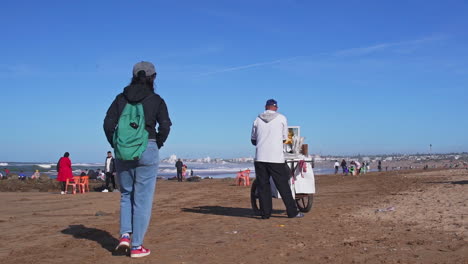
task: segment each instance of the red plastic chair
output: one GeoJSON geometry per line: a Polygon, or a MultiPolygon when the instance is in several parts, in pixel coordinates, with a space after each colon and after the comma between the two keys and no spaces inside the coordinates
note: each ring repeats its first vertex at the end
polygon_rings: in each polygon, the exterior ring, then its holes
{"type": "Polygon", "coordinates": [[[89,183],[89,176],[82,176],[81,179],[80,185],[84,186],[83,187],[83,192],[90,192],[89,183]]]}
{"type": "Polygon", "coordinates": [[[81,180],[81,177],[79,176],[74,176],[73,179],[74,177],[74,181],[78,188],[77,187],[77,191],[81,192],[79,193],[84,193],[84,185],[81,180]]]}
{"type": "Polygon", "coordinates": [[[249,169],[247,170],[241,171],[237,173],[235,181],[235,184],[239,186],[243,185],[244,186],[250,186],[250,171],[249,169]]]}
{"type": "Polygon", "coordinates": [[[243,174],[244,176],[245,187],[246,186],[250,186],[250,169],[246,170],[245,170],[243,174]]]}
{"type": "MultiPolygon", "coordinates": [[[[76,194],[76,181],[70,182],[70,179],[66,179],[66,182],[65,193],[68,193],[68,186],[71,186],[72,188],[72,193],[75,194],[76,194]]],[[[74,179],[76,177],[73,177],[73,181],[74,179]]]]}

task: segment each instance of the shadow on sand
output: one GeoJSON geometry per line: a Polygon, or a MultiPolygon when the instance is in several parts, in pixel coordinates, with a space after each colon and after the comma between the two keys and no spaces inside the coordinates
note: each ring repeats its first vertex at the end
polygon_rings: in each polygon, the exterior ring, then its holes
{"type": "MultiPolygon", "coordinates": [[[[225,216],[240,217],[252,218],[259,217],[254,214],[254,211],[250,208],[222,207],[224,206],[198,206],[200,207],[186,208],[185,208],[180,209],[184,212],[186,212],[204,214],[221,215],[225,216]]],[[[286,212],[283,210],[272,210],[272,214],[283,214],[286,212]]],[[[276,217],[274,216],[272,215],[272,217],[276,217]]]]}
{"type": "Polygon", "coordinates": [[[463,180],[459,181],[449,181],[433,182],[426,182],[424,183],[433,184],[459,184],[461,185],[468,184],[468,180],[463,180]]]}
{"type": "Polygon", "coordinates": [[[114,255],[121,255],[115,252],[115,247],[119,244],[119,240],[115,238],[109,233],[106,231],[94,228],[90,228],[83,225],[71,225],[60,232],[64,234],[71,235],[75,238],[80,239],[85,239],[97,242],[105,249],[110,252],[114,255]]]}

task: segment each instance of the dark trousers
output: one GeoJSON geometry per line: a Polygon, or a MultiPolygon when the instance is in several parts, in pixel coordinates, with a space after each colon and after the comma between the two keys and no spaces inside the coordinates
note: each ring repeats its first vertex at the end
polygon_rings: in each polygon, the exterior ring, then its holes
{"type": "Polygon", "coordinates": [[[67,182],[62,181],[61,184],[61,191],[65,191],[66,183],[67,182]]]}
{"type": "Polygon", "coordinates": [[[177,178],[179,182],[182,182],[183,181],[182,174],[182,170],[177,170],[177,178]]]}
{"type": "Polygon", "coordinates": [[[254,162],[256,176],[257,186],[260,202],[260,210],[263,217],[270,217],[272,210],[272,199],[270,177],[271,175],[276,187],[280,194],[286,208],[288,217],[293,217],[297,215],[298,211],[295,200],[293,199],[291,190],[288,182],[290,177],[290,170],[285,163],[254,162]]]}
{"type": "Polygon", "coordinates": [[[113,174],[114,173],[108,172],[105,173],[106,177],[106,188],[109,189],[109,185],[111,181],[112,183],[113,189],[116,189],[115,178],[113,174]]]}

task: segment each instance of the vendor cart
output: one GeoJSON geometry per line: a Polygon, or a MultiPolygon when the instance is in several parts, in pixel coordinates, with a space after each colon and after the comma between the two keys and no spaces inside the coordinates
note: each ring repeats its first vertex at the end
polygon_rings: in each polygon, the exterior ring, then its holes
{"type": "MultiPolygon", "coordinates": [[[[296,201],[298,209],[302,212],[308,212],[311,210],[313,202],[313,196],[315,192],[315,179],[313,171],[314,163],[312,158],[299,155],[285,156],[285,160],[290,172],[290,178],[289,183],[293,197],[296,201]]],[[[259,198],[257,190],[257,182],[253,181],[251,188],[251,204],[255,214],[260,216],[260,209],[259,198]]],[[[270,177],[270,181],[272,192],[272,198],[281,198],[279,193],[276,188],[274,181],[270,177]]]]}

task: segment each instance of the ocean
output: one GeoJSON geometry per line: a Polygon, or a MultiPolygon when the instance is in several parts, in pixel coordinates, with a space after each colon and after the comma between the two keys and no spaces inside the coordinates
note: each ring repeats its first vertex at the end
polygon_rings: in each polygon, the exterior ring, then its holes
{"type": "MultiPolygon", "coordinates": [[[[222,162],[183,162],[188,168],[188,172],[193,169],[194,175],[203,177],[224,178],[235,178],[238,171],[249,169],[252,171],[250,176],[254,177],[255,175],[253,162],[222,162]]],[[[0,162],[0,170],[3,174],[4,169],[7,168],[13,173],[17,174],[23,171],[28,178],[33,174],[35,170],[39,170],[42,173],[46,174],[51,178],[56,178],[57,174],[56,167],[56,163],[46,162],[0,162]]],[[[95,171],[98,169],[104,169],[104,163],[72,163],[72,167],[74,175],[79,175],[83,170],[92,169],[95,171]]],[[[176,176],[176,171],[175,164],[162,161],[160,164],[158,175],[162,177],[167,178],[176,176]]],[[[316,168],[314,168],[314,173],[318,175],[322,174],[330,174],[334,173],[334,168],[320,167],[320,164],[316,164],[316,168]]]]}

